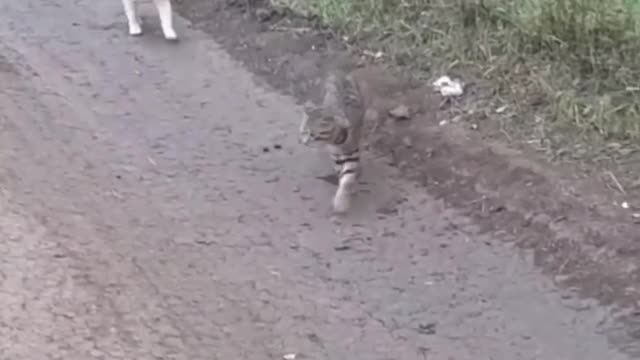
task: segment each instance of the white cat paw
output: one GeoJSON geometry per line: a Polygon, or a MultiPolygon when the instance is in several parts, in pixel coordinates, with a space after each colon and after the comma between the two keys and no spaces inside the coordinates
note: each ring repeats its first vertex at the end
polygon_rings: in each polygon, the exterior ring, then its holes
{"type": "Polygon", "coordinates": [[[138,36],[142,34],[142,29],[140,25],[140,24],[135,23],[131,23],[130,25],[129,23],[129,34],[132,36],[138,36]]]}
{"type": "Polygon", "coordinates": [[[165,39],[170,40],[177,40],[178,38],[178,37],[174,29],[168,28],[170,29],[166,29],[163,31],[165,39]]]}
{"type": "Polygon", "coordinates": [[[345,194],[339,194],[334,197],[333,202],[333,208],[334,212],[339,213],[344,213],[348,211],[350,207],[351,203],[351,200],[349,195],[345,194]]]}

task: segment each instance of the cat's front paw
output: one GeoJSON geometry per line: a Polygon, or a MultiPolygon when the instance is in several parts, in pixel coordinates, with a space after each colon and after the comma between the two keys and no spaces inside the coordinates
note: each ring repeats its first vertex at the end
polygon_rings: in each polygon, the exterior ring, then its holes
{"type": "Polygon", "coordinates": [[[166,40],[177,40],[178,38],[178,37],[174,29],[170,28],[168,28],[163,30],[164,36],[166,40]]]}
{"type": "Polygon", "coordinates": [[[336,194],[334,198],[333,199],[333,208],[334,212],[339,213],[344,213],[348,211],[351,205],[351,198],[349,194],[345,192],[341,192],[341,193],[336,194]]]}
{"type": "Polygon", "coordinates": [[[138,23],[130,23],[129,26],[129,34],[132,36],[138,36],[142,34],[142,29],[140,24],[138,23]]]}

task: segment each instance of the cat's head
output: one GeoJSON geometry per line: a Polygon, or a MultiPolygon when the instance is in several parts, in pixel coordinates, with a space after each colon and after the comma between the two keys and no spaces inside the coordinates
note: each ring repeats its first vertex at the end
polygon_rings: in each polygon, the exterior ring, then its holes
{"type": "Polygon", "coordinates": [[[348,139],[348,128],[344,125],[345,121],[331,112],[318,108],[306,106],[302,119],[299,132],[299,139],[301,143],[308,146],[339,145],[343,144],[348,139]]]}

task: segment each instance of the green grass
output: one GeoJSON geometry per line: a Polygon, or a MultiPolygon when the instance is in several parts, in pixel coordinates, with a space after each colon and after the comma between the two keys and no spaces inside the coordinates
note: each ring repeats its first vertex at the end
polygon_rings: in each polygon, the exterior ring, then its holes
{"type": "Polygon", "coordinates": [[[317,16],[349,39],[382,51],[399,65],[407,65],[436,75],[444,71],[454,71],[490,82],[495,92],[493,98],[512,104],[518,110],[514,117],[523,125],[542,121],[552,129],[561,129],[566,136],[595,136],[606,141],[636,142],[640,137],[640,0],[271,0],[278,5],[282,5],[317,16]]]}

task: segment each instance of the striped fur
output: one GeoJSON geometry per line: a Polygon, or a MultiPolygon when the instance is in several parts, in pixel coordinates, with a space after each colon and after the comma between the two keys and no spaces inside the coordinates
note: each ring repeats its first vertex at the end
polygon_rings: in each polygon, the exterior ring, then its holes
{"type": "Polygon", "coordinates": [[[365,108],[359,86],[352,76],[344,73],[337,72],[329,75],[325,81],[322,105],[320,109],[307,109],[300,127],[301,142],[307,145],[317,144],[326,146],[333,161],[335,169],[339,177],[339,184],[333,200],[333,207],[336,212],[346,212],[349,208],[354,187],[360,174],[360,141],[364,118],[365,108]]]}

